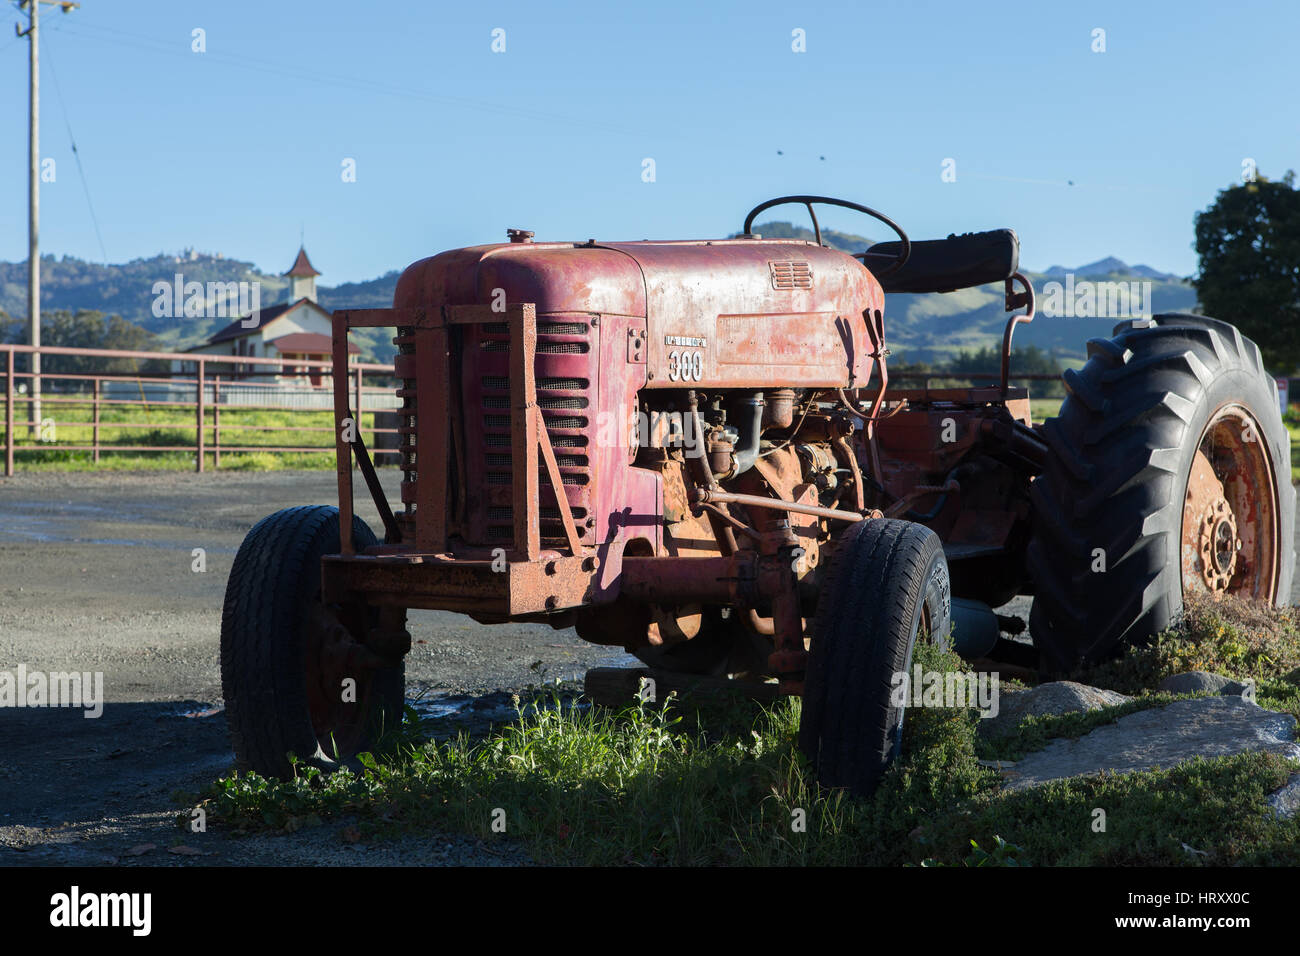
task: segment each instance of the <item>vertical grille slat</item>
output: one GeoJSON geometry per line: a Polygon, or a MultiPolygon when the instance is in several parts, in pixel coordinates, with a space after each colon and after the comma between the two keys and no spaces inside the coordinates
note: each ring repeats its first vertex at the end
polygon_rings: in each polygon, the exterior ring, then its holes
{"type": "MultiPolygon", "coordinates": [[[[403,472],[403,484],[414,486],[418,480],[418,450],[416,436],[417,384],[415,379],[402,379],[399,384],[398,394],[402,401],[399,428],[405,431],[399,435],[400,467],[403,472]]],[[[400,355],[410,355],[415,353],[415,330],[412,326],[398,327],[393,341],[400,355]]],[[[407,513],[415,511],[415,505],[411,502],[406,509],[407,513]]]]}
{"type": "MultiPolygon", "coordinates": [[[[588,501],[591,493],[591,460],[586,450],[592,437],[580,433],[591,425],[589,393],[595,372],[591,326],[586,322],[539,320],[535,368],[537,399],[556,458],[563,488],[579,490],[579,501],[588,501]]],[[[466,372],[478,384],[479,407],[474,413],[479,425],[478,461],[485,483],[490,486],[510,486],[514,480],[509,368],[509,326],[503,322],[478,326],[476,345],[466,355],[466,372]]],[[[565,540],[559,505],[552,503],[557,489],[553,489],[544,462],[539,460],[538,486],[541,493],[539,516],[543,544],[559,547],[565,540]]],[[[496,545],[513,540],[513,507],[492,506],[483,513],[487,542],[496,545]]],[[[584,523],[590,511],[566,491],[580,536],[590,533],[584,523]]]]}
{"type": "MultiPolygon", "coordinates": [[[[461,455],[466,486],[461,491],[455,532],[469,545],[511,546],[514,541],[514,506],[508,506],[514,481],[513,414],[510,386],[510,326],[504,322],[459,325],[452,360],[459,374],[450,414],[462,416],[452,428],[465,447],[457,447],[454,454],[461,455]]],[[[597,377],[597,329],[590,316],[557,315],[538,319],[534,372],[538,403],[560,474],[561,488],[553,488],[543,459],[538,464],[540,538],[546,547],[563,547],[567,541],[556,495],[565,494],[580,537],[590,537],[594,494],[592,470],[595,439],[592,390],[597,377]]],[[[396,391],[399,402],[398,435],[405,511],[400,520],[414,533],[420,453],[417,442],[418,379],[400,377],[396,391]]],[[[393,341],[400,356],[417,356],[415,327],[399,327],[393,341]]]]}

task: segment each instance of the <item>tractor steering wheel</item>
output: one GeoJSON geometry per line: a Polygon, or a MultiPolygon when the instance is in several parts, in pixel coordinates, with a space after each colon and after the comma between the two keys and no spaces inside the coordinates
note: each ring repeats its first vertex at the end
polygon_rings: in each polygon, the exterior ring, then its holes
{"type": "Polygon", "coordinates": [[[879,220],[895,232],[900,240],[901,248],[898,254],[864,252],[853,254],[854,258],[861,259],[865,267],[868,258],[884,258],[888,263],[884,269],[872,272],[878,277],[888,276],[901,270],[910,256],[910,241],[905,232],[893,220],[876,210],[860,204],[835,198],[804,195],[795,195],[771,199],[753,208],[746,217],[743,229],[744,235],[750,235],[754,220],[758,214],[765,210],[782,204],[797,203],[807,206],[813,224],[817,245],[822,244],[820,227],[813,207],[813,203],[833,205],[858,211],[879,220]]]}

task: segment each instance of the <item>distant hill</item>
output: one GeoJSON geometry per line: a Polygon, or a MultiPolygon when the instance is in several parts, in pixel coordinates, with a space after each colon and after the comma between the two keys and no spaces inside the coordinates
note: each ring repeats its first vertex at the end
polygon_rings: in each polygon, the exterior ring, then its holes
{"type": "MultiPolygon", "coordinates": [[[[755,224],[754,229],[757,234],[765,238],[774,239],[788,238],[814,240],[816,236],[811,229],[794,225],[784,221],[772,221],[760,224],[755,224]]],[[[835,249],[852,254],[862,252],[875,241],[855,234],[823,228],[821,232],[823,242],[835,249]]],[[[740,234],[734,233],[728,238],[737,238],[740,234]]]]}
{"type": "MultiPolygon", "coordinates": [[[[282,302],[287,294],[287,279],[259,272],[251,262],[188,251],[178,255],[163,254],[108,266],[68,257],[44,256],[42,268],[42,304],[44,309],[90,309],[116,314],[157,334],[164,348],[180,350],[207,340],[229,318],[161,318],[153,315],[155,281],[172,282],[178,272],[189,282],[260,281],[263,308],[282,302]]],[[[887,303],[887,336],[895,361],[936,363],[950,358],[962,351],[999,346],[1005,321],[1000,283],[943,294],[889,296],[887,303]]],[[[1091,281],[1150,281],[1153,311],[1187,311],[1195,308],[1195,290],[1182,278],[1145,266],[1130,266],[1115,257],[1107,257],[1073,269],[1057,265],[1043,273],[1028,273],[1037,291],[1041,310],[1046,282],[1064,282],[1067,274],[1091,281]]],[[[1032,324],[1017,329],[1015,340],[1019,345],[1036,345],[1072,365],[1083,361],[1087,339],[1109,335],[1116,320],[1048,316],[1041,313],[1032,324]]],[[[326,310],[390,306],[399,271],[365,281],[318,287],[318,300],[326,310]]],[[[17,318],[26,315],[26,263],[0,263],[0,309],[17,318]]],[[[388,330],[358,330],[352,338],[368,361],[389,362],[394,351],[388,330]]],[[[755,231],[766,237],[813,239],[812,230],[780,220],[755,225],[755,231]]],[[[834,248],[851,253],[864,251],[873,241],[860,235],[823,229],[823,240],[834,248]]]]}
{"type": "MultiPolygon", "coordinates": [[[[947,359],[962,351],[991,346],[999,348],[1007,317],[1003,307],[1003,291],[1000,283],[941,294],[919,295],[896,294],[886,297],[886,334],[895,359],[933,363],[947,359]]],[[[1090,338],[1110,337],[1118,319],[1051,316],[1043,313],[1046,283],[1063,281],[1063,276],[1026,273],[1036,292],[1039,313],[1031,324],[1018,326],[1013,341],[1018,346],[1033,345],[1059,357],[1065,365],[1081,365],[1086,356],[1086,343],[1090,338]]],[[[1089,281],[1151,281],[1151,312],[1193,311],[1196,304],[1196,291],[1183,280],[1134,279],[1128,271],[1103,274],[1075,272],[1076,280],[1086,275],[1089,281]]]]}
{"type": "MultiPolygon", "coordinates": [[[[988,347],[1000,348],[1007,315],[1003,308],[1003,289],[999,283],[942,294],[890,294],[886,303],[886,335],[895,361],[939,363],[960,353],[988,347]]],[[[1184,278],[1143,265],[1131,266],[1112,256],[1074,268],[1054,266],[1044,273],[1026,273],[1036,291],[1040,313],[1032,323],[1016,328],[1014,344],[1033,345],[1061,358],[1065,364],[1081,364],[1085,357],[1087,339],[1110,335],[1117,319],[1071,318],[1042,315],[1044,287],[1048,282],[1063,282],[1069,273],[1077,280],[1102,281],[1150,281],[1152,312],[1194,310],[1196,292],[1184,278]]],[[[823,240],[832,247],[851,253],[865,251],[874,241],[862,236],[822,229],[823,240]]],[[[754,225],[754,230],[765,237],[814,239],[812,230],[778,221],[754,225]]]]}
{"type": "Polygon", "coordinates": [[[1164,273],[1145,265],[1137,265],[1131,266],[1114,257],[1108,257],[1098,261],[1073,268],[1055,265],[1046,270],[1044,275],[1056,278],[1064,278],[1068,273],[1078,277],[1117,276],[1135,276],[1155,280],[1166,280],[1179,281],[1182,277],[1169,273],[1164,273]]]}
{"type": "MultiPolygon", "coordinates": [[[[156,334],[163,348],[179,350],[201,343],[230,321],[231,317],[197,318],[154,316],[154,282],[174,283],[177,273],[190,282],[259,282],[262,308],[279,304],[287,298],[288,282],[282,275],[261,273],[251,262],[188,251],[180,254],[163,254],[116,264],[91,263],[72,257],[42,256],[42,309],[47,311],[89,309],[120,316],[156,334]]],[[[359,283],[318,287],[318,301],[327,309],[391,306],[398,271],[359,283]]],[[[0,262],[0,310],[19,318],[26,315],[27,262],[0,262]]],[[[352,335],[366,360],[388,362],[394,353],[390,332],[362,328],[352,335]]]]}

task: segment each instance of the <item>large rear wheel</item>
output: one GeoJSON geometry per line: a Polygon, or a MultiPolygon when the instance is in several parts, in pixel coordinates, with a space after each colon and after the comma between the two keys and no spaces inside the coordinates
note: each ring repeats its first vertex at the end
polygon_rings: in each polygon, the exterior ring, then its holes
{"type": "Polygon", "coordinates": [[[1114,338],[1089,341],[1087,365],[1064,375],[1067,395],[1059,414],[1042,428],[1051,453],[1046,470],[1032,485],[1036,527],[1027,555],[1035,590],[1030,629],[1048,670],[1065,673],[1080,663],[1101,659],[1170,625],[1191,595],[1244,597],[1277,604],[1289,603],[1294,566],[1295,493],[1290,481],[1290,441],[1279,412],[1276,388],[1254,343],[1229,324],[1201,316],[1170,314],[1118,325],[1114,338]]]}

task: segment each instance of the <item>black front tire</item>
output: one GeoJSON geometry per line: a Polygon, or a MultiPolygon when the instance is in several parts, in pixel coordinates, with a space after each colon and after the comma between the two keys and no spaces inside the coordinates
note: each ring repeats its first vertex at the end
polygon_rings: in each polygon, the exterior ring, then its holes
{"type": "MultiPolygon", "coordinates": [[[[355,682],[355,702],[342,703],[340,687],[321,688],[323,677],[311,626],[321,606],[321,557],[340,551],[339,511],[329,505],[288,508],[264,518],[249,532],[237,553],[227,586],[221,629],[221,673],[227,716],[238,768],[285,779],[293,775],[290,753],[324,770],[336,769],[361,752],[374,749],[382,736],[400,725],[404,702],[404,664],[348,671],[355,682]],[[326,709],[321,706],[322,695],[334,694],[326,709]]],[[[376,620],[374,611],[362,604],[328,608],[359,643],[376,620]]],[[[353,539],[358,551],[377,542],[363,520],[353,517],[353,539]]]]}
{"type": "Polygon", "coordinates": [[[897,674],[908,674],[915,642],[924,624],[937,643],[946,641],[950,630],[951,598],[947,565],[939,538],[925,526],[890,518],[857,522],[844,531],[833,556],[819,598],[803,698],[799,741],[824,787],[848,789],[856,797],[873,794],[889,764],[899,752],[906,703],[896,701],[897,674]]]}

